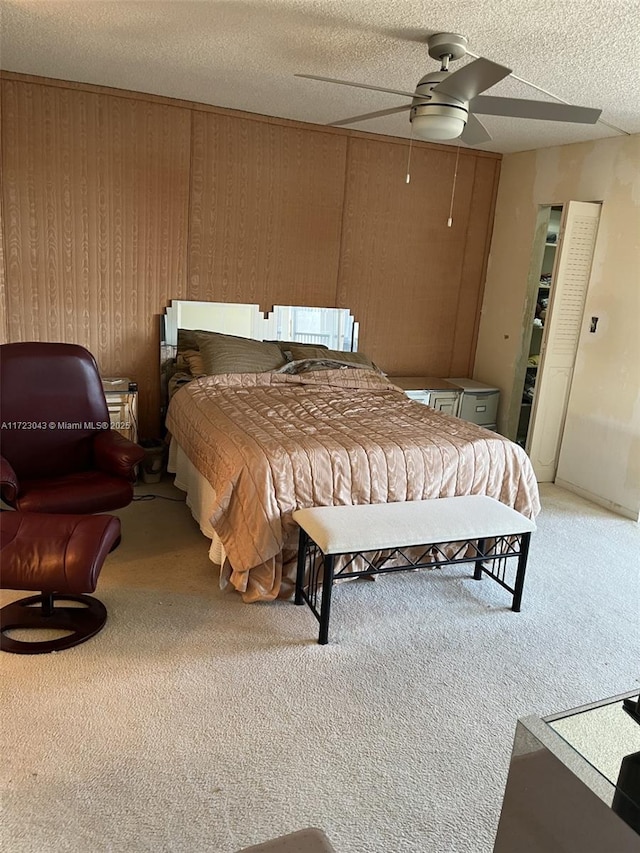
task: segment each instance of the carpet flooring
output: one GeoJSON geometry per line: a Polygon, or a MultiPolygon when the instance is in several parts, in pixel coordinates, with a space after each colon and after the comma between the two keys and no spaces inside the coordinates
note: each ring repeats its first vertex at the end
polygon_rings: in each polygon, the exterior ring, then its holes
{"type": "MultiPolygon", "coordinates": [[[[110,615],[104,630],[85,644],[63,652],[38,656],[1,655],[2,816],[0,846],[11,853],[134,851],[185,853],[227,853],[306,826],[322,827],[339,853],[490,853],[497,826],[517,717],[553,713],[629,690],[640,684],[640,526],[551,485],[542,488],[543,509],[533,538],[521,614],[509,611],[510,596],[489,579],[474,583],[465,567],[451,567],[338,585],[334,597],[330,646],[317,646],[317,623],[308,609],[286,601],[245,605],[236,594],[220,591],[206,544],[190,514],[169,480],[157,486],[137,486],[138,495],[154,493],[165,497],[138,501],[120,512],[124,541],[105,563],[96,592],[110,615]]],[[[2,604],[22,594],[3,591],[2,604]]]]}

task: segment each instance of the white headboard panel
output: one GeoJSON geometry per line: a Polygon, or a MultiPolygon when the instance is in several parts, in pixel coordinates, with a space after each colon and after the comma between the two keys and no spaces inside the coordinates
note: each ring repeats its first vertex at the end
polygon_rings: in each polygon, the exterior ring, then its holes
{"type": "Polygon", "coordinates": [[[177,346],[177,330],[182,329],[211,331],[260,340],[265,340],[268,324],[258,305],[238,303],[225,303],[178,300],[173,300],[165,312],[165,344],[177,346]]]}

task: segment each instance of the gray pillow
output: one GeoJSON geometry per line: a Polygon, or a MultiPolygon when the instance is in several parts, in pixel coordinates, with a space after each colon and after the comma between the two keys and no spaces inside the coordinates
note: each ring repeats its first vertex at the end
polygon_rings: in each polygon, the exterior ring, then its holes
{"type": "Polygon", "coordinates": [[[330,359],[362,365],[375,368],[373,362],[366,356],[362,353],[347,351],[340,351],[324,349],[320,347],[314,347],[310,345],[299,345],[294,343],[290,345],[289,350],[293,361],[305,359],[330,359]]]}
{"type": "Polygon", "coordinates": [[[295,345],[299,349],[305,349],[312,348],[314,351],[320,348],[326,351],[328,349],[326,345],[322,344],[315,344],[287,341],[268,341],[275,343],[279,346],[288,362],[289,361],[293,360],[291,353],[291,347],[295,345]]]}
{"type": "Polygon", "coordinates": [[[282,366],[286,361],[285,356],[277,344],[217,333],[197,333],[196,337],[203,362],[203,368],[206,375],[233,373],[254,373],[272,371],[282,366]]]}
{"type": "Polygon", "coordinates": [[[205,330],[195,330],[179,328],[177,338],[177,349],[178,353],[184,350],[190,350],[197,351],[199,347],[197,336],[200,335],[208,336],[220,334],[216,332],[205,330]]]}
{"type": "Polygon", "coordinates": [[[190,374],[195,377],[206,375],[204,367],[202,355],[199,349],[193,350],[190,349],[182,351],[179,355],[180,360],[187,368],[190,374]]]}
{"type": "Polygon", "coordinates": [[[198,350],[198,344],[196,340],[196,335],[201,332],[194,330],[179,328],[177,332],[177,348],[178,352],[185,350],[198,350]]]}

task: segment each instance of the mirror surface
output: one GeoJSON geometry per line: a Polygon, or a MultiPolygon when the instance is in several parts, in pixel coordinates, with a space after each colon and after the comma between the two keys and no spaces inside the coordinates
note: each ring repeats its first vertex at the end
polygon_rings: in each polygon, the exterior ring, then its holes
{"type": "Polygon", "coordinates": [[[261,312],[258,305],[247,304],[176,300],[165,310],[162,343],[168,347],[177,347],[177,329],[202,330],[262,340],[281,340],[323,344],[330,349],[348,351],[357,351],[358,325],[348,309],[299,306],[274,306],[273,310],[265,314],[261,312]]]}
{"type": "Polygon", "coordinates": [[[608,704],[583,710],[554,720],[548,723],[565,741],[611,783],[616,786],[623,758],[631,754],[640,753],[640,726],[624,711],[622,701],[615,701],[608,704]]]}

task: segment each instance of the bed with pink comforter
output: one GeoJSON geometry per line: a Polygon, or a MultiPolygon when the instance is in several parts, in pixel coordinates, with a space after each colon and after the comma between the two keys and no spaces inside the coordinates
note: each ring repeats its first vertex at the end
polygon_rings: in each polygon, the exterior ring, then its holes
{"type": "Polygon", "coordinates": [[[294,587],[298,529],[291,517],[294,509],[321,505],[376,503],[484,493],[533,518],[540,511],[537,483],[525,450],[502,436],[407,399],[403,391],[374,370],[340,368],[294,375],[278,373],[230,374],[202,377],[177,390],[168,409],[167,428],[216,493],[211,524],[223,544],[229,563],[229,581],[247,602],[291,596],[294,587]]]}

